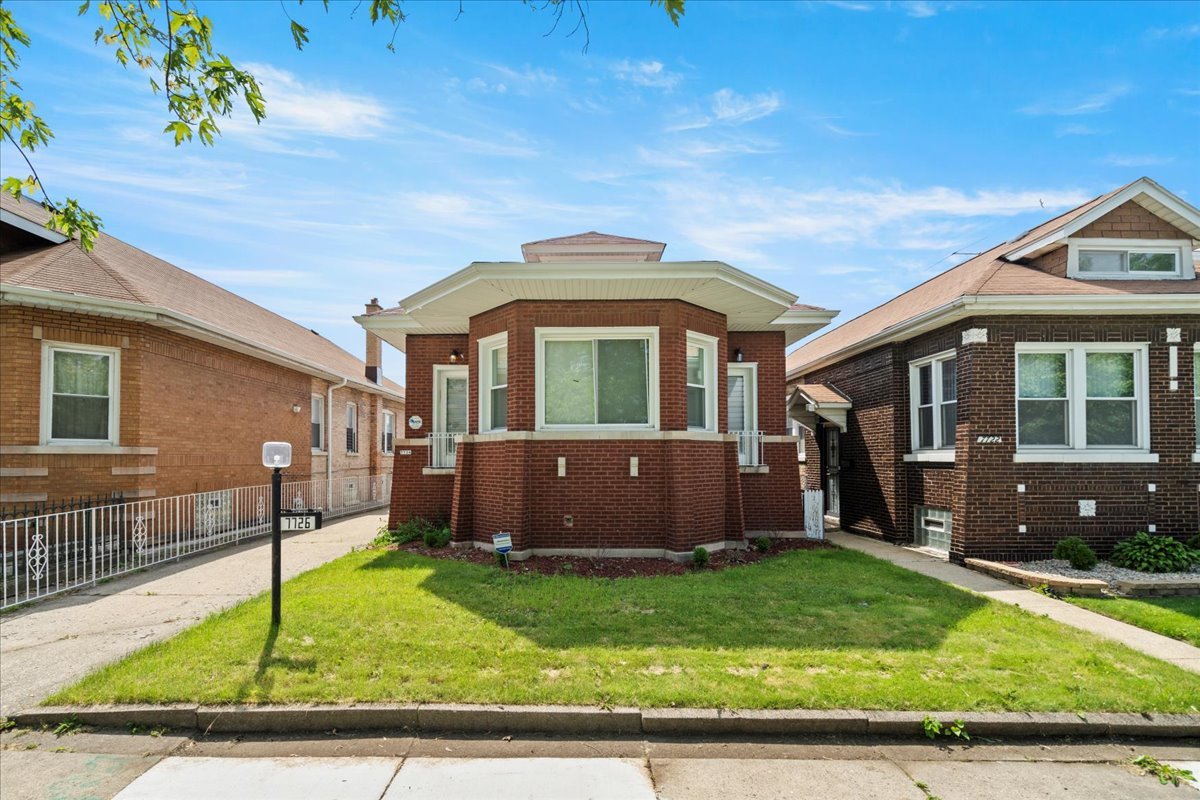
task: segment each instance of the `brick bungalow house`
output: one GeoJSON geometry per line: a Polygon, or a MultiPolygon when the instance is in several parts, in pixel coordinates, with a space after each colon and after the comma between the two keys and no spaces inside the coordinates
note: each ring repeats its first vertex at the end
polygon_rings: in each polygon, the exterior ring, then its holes
{"type": "Polygon", "coordinates": [[[806,427],[805,481],[826,490],[827,510],[849,531],[948,552],[953,560],[971,557],[1014,559],[1047,555],[1059,538],[1079,535],[1104,554],[1119,540],[1141,530],[1186,537],[1200,530],[1200,422],[1200,284],[1193,259],[1200,235],[1200,211],[1145,177],[1074,209],[965,262],[800,347],[788,357],[790,419],[806,427]]]}
{"type": "Polygon", "coordinates": [[[401,301],[400,307],[356,317],[363,326],[406,353],[407,429],[396,450],[390,522],[394,524],[415,517],[448,519],[456,545],[489,548],[493,533],[511,533],[515,557],[563,553],[686,557],[696,545],[712,549],[743,545],[747,535],[798,535],[803,529],[802,496],[796,465],[796,438],[788,434],[783,400],[785,348],[829,322],[836,312],[795,304],[795,296],[720,262],[662,262],[663,243],[592,233],[524,244],[524,262],[477,262],[401,301]]]}
{"type": "Polygon", "coordinates": [[[269,480],[259,458],[263,440],[288,440],[295,446],[287,481],[327,480],[344,492],[368,492],[367,476],[390,473],[395,426],[403,416],[403,389],[380,375],[381,341],[369,335],[367,365],[316,333],[112,237],[101,234],[91,254],[43,227],[48,215],[41,205],[3,195],[0,205],[0,508],[88,495],[121,495],[127,499],[159,497],[263,484],[269,480]]]}

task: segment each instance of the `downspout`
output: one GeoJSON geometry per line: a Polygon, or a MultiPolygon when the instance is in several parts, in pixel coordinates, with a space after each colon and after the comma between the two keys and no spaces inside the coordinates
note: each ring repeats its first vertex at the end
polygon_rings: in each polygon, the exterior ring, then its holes
{"type": "Polygon", "coordinates": [[[331,511],[332,507],[333,447],[332,440],[333,404],[333,394],[335,390],[345,387],[348,382],[348,378],[343,378],[340,384],[336,386],[331,384],[327,390],[326,409],[326,436],[327,440],[326,469],[326,501],[325,510],[331,511]]]}

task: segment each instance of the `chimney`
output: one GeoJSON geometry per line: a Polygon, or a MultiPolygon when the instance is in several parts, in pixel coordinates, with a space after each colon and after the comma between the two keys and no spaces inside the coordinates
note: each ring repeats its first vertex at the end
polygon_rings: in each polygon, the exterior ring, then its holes
{"type": "MultiPolygon", "coordinates": [[[[381,383],[382,379],[381,359],[382,355],[382,341],[380,337],[368,329],[366,336],[365,374],[367,379],[376,384],[381,383]]],[[[377,313],[383,310],[377,298],[372,298],[365,306],[365,314],[369,315],[377,313]]]]}

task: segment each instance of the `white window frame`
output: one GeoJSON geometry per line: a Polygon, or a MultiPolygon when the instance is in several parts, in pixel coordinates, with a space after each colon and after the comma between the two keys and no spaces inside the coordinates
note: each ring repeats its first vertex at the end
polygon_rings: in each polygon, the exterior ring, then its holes
{"type": "Polygon", "coordinates": [[[688,430],[709,431],[717,431],[717,397],[718,387],[716,382],[718,338],[687,330],[685,352],[685,418],[687,413],[686,404],[686,388],[702,388],[705,393],[705,423],[701,428],[687,424],[688,430]],[[704,356],[703,368],[706,382],[702,385],[688,383],[686,373],[687,349],[693,346],[703,348],[704,356]]]}
{"type": "Polygon", "coordinates": [[[789,420],[789,428],[792,436],[798,436],[797,448],[798,462],[802,463],[806,463],[806,429],[799,421],[793,420],[789,420]]]}
{"type": "Polygon", "coordinates": [[[60,342],[43,341],[42,348],[40,415],[40,435],[41,445],[114,446],[119,444],[120,396],[120,349],[116,348],[60,342]],[[54,352],[73,352],[89,354],[100,354],[109,356],[109,404],[108,437],[104,439],[57,439],[52,437],[53,389],[53,356],[54,352]]]}
{"type": "MultiPolygon", "coordinates": [[[[1196,359],[1200,352],[1200,342],[1193,343],[1193,407],[1196,408],[1200,402],[1200,369],[1197,369],[1197,364],[1196,359]]],[[[1193,457],[1193,462],[1200,462],[1200,410],[1193,412],[1195,413],[1194,424],[1196,438],[1195,445],[1196,452],[1193,457]]]]}
{"type": "Polygon", "coordinates": [[[359,436],[359,422],[358,407],[356,403],[352,402],[347,402],[345,419],[346,425],[345,431],[354,430],[354,441],[355,449],[351,450],[347,446],[346,455],[358,455],[361,451],[359,436]]]}
{"type": "Polygon", "coordinates": [[[1067,277],[1090,280],[1152,280],[1191,279],[1196,277],[1192,254],[1192,242],[1187,240],[1135,239],[1107,238],[1068,238],[1067,277]],[[1079,270],[1079,253],[1086,250],[1116,252],[1167,253],[1175,255],[1176,267],[1175,272],[1121,272],[1117,273],[1085,272],[1079,270]]]}
{"type": "Polygon", "coordinates": [[[1013,383],[1015,461],[1034,462],[1078,461],[1083,462],[1151,462],[1159,460],[1150,450],[1149,343],[1123,342],[1090,342],[1080,343],[1024,342],[1015,344],[1013,383]],[[1086,355],[1090,352],[1134,353],[1134,398],[1137,417],[1136,423],[1137,441],[1133,446],[1088,447],[1086,439],[1086,355]],[[1019,439],[1019,357],[1020,353],[1065,353],[1067,375],[1066,390],[1068,441],[1066,445],[1022,445],[1019,439]]]}
{"type": "MultiPolygon", "coordinates": [[[[491,357],[494,350],[508,346],[508,338],[507,331],[483,338],[478,341],[478,406],[479,410],[478,421],[478,429],[480,433],[507,431],[507,415],[504,426],[492,426],[491,390],[502,387],[491,385],[491,357]]],[[[504,384],[503,388],[508,388],[510,384],[504,384]]]]}
{"type": "MultiPolygon", "coordinates": [[[[909,362],[910,454],[932,454],[947,455],[952,459],[957,445],[947,443],[945,433],[942,428],[942,408],[945,403],[943,396],[942,371],[944,362],[957,359],[956,350],[952,349],[909,362]],[[931,366],[931,379],[933,418],[933,432],[934,442],[932,447],[921,447],[919,443],[919,402],[920,396],[919,369],[924,366],[931,366]]],[[[956,393],[956,411],[958,402],[956,393]]]]}
{"type": "Polygon", "coordinates": [[[433,422],[431,432],[436,433],[446,433],[446,422],[444,418],[445,394],[444,386],[446,378],[459,378],[468,380],[468,394],[466,399],[468,403],[467,418],[469,429],[469,366],[460,364],[439,364],[433,366],[433,422]]]}
{"type": "Polygon", "coordinates": [[[659,327],[547,327],[535,329],[535,430],[659,430],[659,327]],[[613,424],[549,425],[545,423],[545,343],[552,340],[565,341],[623,339],[648,339],[648,420],[646,424],[613,424]]]}
{"type": "Polygon", "coordinates": [[[395,412],[384,410],[381,412],[380,425],[380,451],[385,454],[390,454],[394,453],[394,446],[396,435],[396,416],[395,412]],[[386,445],[387,428],[387,424],[389,417],[391,421],[392,449],[388,449],[386,445]]]}
{"type": "Polygon", "coordinates": [[[727,377],[734,373],[744,373],[746,380],[747,396],[745,417],[748,423],[746,431],[759,431],[758,420],[758,364],[754,362],[728,362],[727,367],[727,377]]]}
{"type": "Polygon", "coordinates": [[[316,454],[321,454],[325,453],[328,446],[328,439],[327,424],[325,406],[325,399],[322,395],[312,392],[310,406],[310,443],[311,453],[316,454]],[[320,447],[311,448],[311,439],[312,409],[315,404],[319,408],[320,440],[320,447]]]}

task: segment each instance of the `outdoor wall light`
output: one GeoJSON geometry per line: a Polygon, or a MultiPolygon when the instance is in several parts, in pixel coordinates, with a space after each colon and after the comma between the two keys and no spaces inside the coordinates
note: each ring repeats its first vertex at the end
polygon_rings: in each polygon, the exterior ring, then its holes
{"type": "Polygon", "coordinates": [[[292,412],[298,414],[301,410],[301,406],[298,404],[293,404],[292,407],[292,412]]]}
{"type": "Polygon", "coordinates": [[[449,363],[456,364],[465,361],[465,356],[457,349],[453,349],[449,357],[449,363]]]}
{"type": "Polygon", "coordinates": [[[740,363],[743,361],[743,354],[741,348],[735,348],[734,353],[734,361],[740,363]]]}

